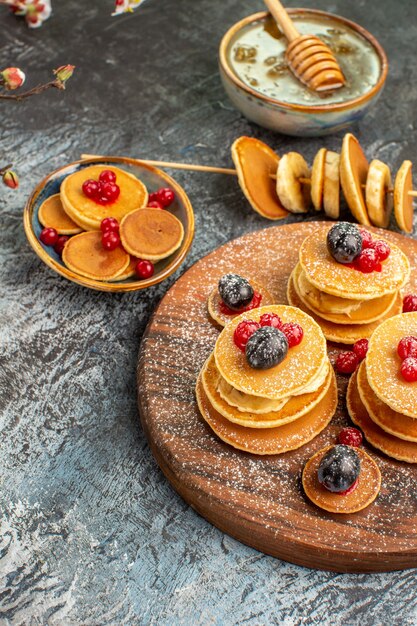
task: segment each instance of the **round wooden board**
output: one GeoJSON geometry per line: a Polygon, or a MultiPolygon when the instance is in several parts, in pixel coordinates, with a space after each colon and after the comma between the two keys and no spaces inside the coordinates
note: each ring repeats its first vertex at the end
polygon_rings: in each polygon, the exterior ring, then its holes
{"type": "MultiPolygon", "coordinates": [[[[206,305],[207,297],[221,275],[233,271],[263,283],[279,302],[285,303],[287,279],[297,260],[299,247],[305,236],[322,225],[318,221],[267,228],[225,244],[195,264],[171,288],[160,303],[147,328],[141,345],[138,367],[138,401],[142,423],[153,453],[162,470],[175,489],[193,508],[214,525],[239,540],[263,552],[300,565],[343,572],[389,571],[417,566],[417,467],[392,460],[365,444],[367,450],[378,462],[382,475],[382,489],[376,501],[366,509],[353,515],[328,514],[309,502],[302,491],[301,474],[305,462],[319,449],[334,442],[341,427],[349,423],[345,405],[347,377],[338,377],[340,400],[338,410],[330,425],[314,440],[299,450],[281,455],[262,457],[235,450],[217,438],[200,416],[194,394],[196,378],[206,358],[212,350],[219,331],[208,320],[206,305]]],[[[374,230],[401,247],[410,259],[413,270],[409,290],[417,290],[417,242],[391,232],[374,230]]],[[[338,347],[329,344],[330,359],[334,360],[338,347]]]]}

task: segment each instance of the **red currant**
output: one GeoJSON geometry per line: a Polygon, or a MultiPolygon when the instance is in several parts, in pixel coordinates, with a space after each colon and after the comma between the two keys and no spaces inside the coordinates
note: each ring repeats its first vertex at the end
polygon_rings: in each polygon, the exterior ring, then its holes
{"type": "Polygon", "coordinates": [[[42,231],[40,235],[40,239],[43,244],[49,246],[54,246],[56,243],[58,239],[58,232],[53,228],[45,227],[42,231]]]}
{"type": "Polygon", "coordinates": [[[164,208],[160,202],[158,201],[160,200],[153,200],[149,202],[148,203],[148,207],[153,208],[163,209],[164,208]]]}
{"type": "Polygon", "coordinates": [[[148,199],[150,202],[157,201],[158,201],[158,192],[152,192],[151,194],[150,192],[148,199]]]}
{"type": "Polygon", "coordinates": [[[270,326],[279,329],[281,329],[282,325],[282,321],[278,315],[273,313],[266,313],[260,316],[260,325],[261,327],[266,326],[270,326]]]}
{"type": "Polygon", "coordinates": [[[116,175],[114,171],[110,170],[104,170],[100,173],[99,177],[99,181],[103,183],[115,183],[116,181],[116,175]]]}
{"type": "Polygon", "coordinates": [[[104,219],[103,219],[100,225],[100,228],[103,233],[109,231],[119,232],[119,225],[118,221],[114,218],[113,217],[109,217],[104,219]]]}
{"type": "Polygon", "coordinates": [[[162,188],[157,191],[157,199],[162,205],[165,208],[169,207],[174,201],[175,199],[175,195],[173,191],[169,188],[162,188]]]}
{"type": "Polygon", "coordinates": [[[59,236],[57,241],[54,247],[55,252],[60,256],[61,256],[66,243],[69,239],[69,237],[64,235],[60,235],[62,236],[59,236]]]}
{"type": "Polygon", "coordinates": [[[335,367],[337,372],[343,374],[350,374],[354,372],[359,362],[358,356],[352,351],[346,351],[338,354],[336,361],[335,367]]]}
{"type": "Polygon", "coordinates": [[[142,279],[146,279],[152,277],[154,273],[154,266],[150,261],[146,260],[138,260],[138,261],[135,267],[136,275],[137,273],[138,278],[142,279]]]}
{"type": "Polygon", "coordinates": [[[340,432],[338,438],[339,443],[344,445],[348,445],[354,447],[358,447],[362,444],[363,438],[361,431],[356,428],[352,427],[344,427],[340,432]]]}
{"type": "Polygon", "coordinates": [[[409,356],[402,362],[401,369],[401,373],[404,379],[408,382],[413,382],[417,381],[417,358],[409,356]]]}
{"type": "Polygon", "coordinates": [[[83,183],[82,188],[84,195],[91,199],[95,199],[98,198],[100,190],[100,186],[98,182],[92,179],[88,179],[83,183]]]}
{"type": "Polygon", "coordinates": [[[102,236],[102,244],[103,248],[107,251],[113,251],[119,246],[120,242],[120,238],[118,233],[113,231],[105,231],[102,236]]]}
{"type": "Polygon", "coordinates": [[[372,241],[371,245],[369,247],[373,249],[377,254],[379,263],[385,260],[389,257],[391,251],[389,245],[385,242],[382,240],[375,240],[377,241],[372,241]]]}
{"type": "Polygon", "coordinates": [[[303,338],[303,330],[301,326],[297,323],[284,323],[280,329],[285,335],[288,341],[289,348],[293,347],[300,344],[303,338]]]}
{"type": "Polygon", "coordinates": [[[398,345],[397,350],[398,354],[402,360],[406,359],[408,357],[417,357],[417,337],[411,336],[406,336],[401,339],[398,345]]]}
{"type": "Polygon", "coordinates": [[[100,184],[100,198],[102,202],[112,203],[116,201],[120,194],[120,187],[116,183],[106,182],[100,184]]]}
{"type": "Polygon", "coordinates": [[[369,345],[369,343],[368,339],[364,338],[359,340],[353,345],[353,351],[357,356],[360,362],[361,361],[366,357],[369,345]]]}
{"type": "Polygon", "coordinates": [[[404,313],[409,312],[413,312],[417,311],[417,295],[409,294],[403,298],[403,311],[404,313]]]}
{"type": "Polygon", "coordinates": [[[360,270],[364,273],[370,273],[376,269],[379,262],[378,256],[376,251],[372,248],[368,248],[363,250],[360,254],[355,261],[360,270]]]}
{"type": "Polygon", "coordinates": [[[260,328],[260,324],[258,322],[250,320],[244,320],[239,323],[234,332],[233,340],[235,344],[240,350],[245,351],[245,349],[247,342],[254,332],[260,328]]]}
{"type": "Polygon", "coordinates": [[[360,234],[362,238],[362,248],[363,250],[368,248],[371,247],[373,240],[372,241],[372,236],[370,232],[364,229],[359,229],[360,234]]]}

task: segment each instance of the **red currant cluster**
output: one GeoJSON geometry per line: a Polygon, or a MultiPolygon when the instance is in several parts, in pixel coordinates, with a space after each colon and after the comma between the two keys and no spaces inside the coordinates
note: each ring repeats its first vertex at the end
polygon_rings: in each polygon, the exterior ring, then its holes
{"type": "Polygon", "coordinates": [[[406,336],[401,339],[397,347],[397,352],[402,361],[401,367],[400,369],[402,377],[408,382],[413,382],[417,381],[417,337],[411,336],[406,336]]]}
{"type": "Polygon", "coordinates": [[[370,273],[374,271],[381,272],[382,268],[381,263],[387,259],[391,251],[389,245],[384,241],[379,239],[375,240],[372,237],[371,233],[364,229],[360,229],[360,233],[362,238],[362,250],[352,263],[347,265],[364,273],[370,273]]]}
{"type": "Polygon", "coordinates": [[[69,238],[68,236],[64,235],[59,235],[56,229],[48,227],[45,227],[41,232],[40,239],[43,244],[47,246],[52,246],[57,254],[61,256],[65,245],[69,238]]]}
{"type": "Polygon", "coordinates": [[[115,202],[118,198],[120,194],[120,188],[116,183],[116,174],[111,170],[103,170],[99,176],[99,180],[89,179],[83,183],[82,188],[84,195],[98,204],[103,205],[107,205],[115,202]]]}
{"type": "Polygon", "coordinates": [[[167,208],[174,202],[175,196],[174,192],[169,188],[161,188],[155,192],[154,192],[149,195],[148,207],[155,208],[163,209],[167,208]]]}
{"type": "Polygon", "coordinates": [[[412,312],[416,312],[417,310],[417,295],[411,294],[409,294],[403,298],[403,313],[412,312]]]}
{"type": "Polygon", "coordinates": [[[350,374],[354,372],[359,364],[366,356],[369,344],[368,339],[363,338],[357,341],[353,346],[353,350],[340,352],[337,357],[335,367],[337,372],[343,374],[350,374]]]}
{"type": "Polygon", "coordinates": [[[238,324],[234,332],[234,343],[240,350],[245,351],[246,345],[249,339],[255,331],[264,326],[270,326],[279,330],[284,333],[287,339],[289,348],[293,347],[301,343],[303,336],[303,328],[297,323],[283,323],[281,319],[277,314],[271,313],[266,313],[261,316],[259,322],[248,320],[244,320],[238,324]]]}

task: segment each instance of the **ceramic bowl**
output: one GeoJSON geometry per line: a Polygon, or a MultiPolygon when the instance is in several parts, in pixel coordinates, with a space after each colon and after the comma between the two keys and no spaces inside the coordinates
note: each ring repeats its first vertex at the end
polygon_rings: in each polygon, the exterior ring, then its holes
{"type": "Polygon", "coordinates": [[[268,129],[289,135],[300,136],[317,136],[333,133],[345,128],[363,117],[368,109],[376,102],[384,86],[388,70],[387,58],[383,49],[374,37],[362,27],[347,19],[323,11],[306,9],[289,9],[288,13],[292,16],[312,17],[322,19],[330,19],[354,30],[372,45],[380,61],[380,72],[378,81],[370,90],[357,98],[339,103],[322,104],[313,106],[293,104],[275,99],[258,92],[238,78],[230,65],[229,56],[236,34],[252,22],[265,21],[269,16],[269,12],[261,12],[248,16],[231,27],[224,36],[220,44],[219,57],[220,74],[225,90],[233,104],[250,120],[268,129]]]}
{"type": "Polygon", "coordinates": [[[190,248],[194,233],[194,216],[191,204],[183,188],[168,175],[162,171],[138,160],[120,157],[100,157],[71,163],[54,171],[43,179],[37,186],[27,201],[24,211],[24,226],[27,237],[33,249],[43,262],[56,272],[71,281],[96,290],[115,292],[123,292],[139,290],[159,283],[176,271],[184,260],[190,248]],[[116,282],[99,281],[81,276],[67,268],[52,247],[43,245],[39,239],[42,228],[38,218],[39,209],[44,200],[50,196],[59,192],[61,183],[66,176],[86,167],[92,164],[105,165],[109,167],[116,166],[134,175],[144,183],[150,193],[162,187],[170,187],[175,193],[175,200],[168,210],[174,214],[182,223],[184,227],[184,237],[180,248],[169,257],[156,263],[154,275],[148,279],[142,280],[131,278],[124,281],[116,282]]]}

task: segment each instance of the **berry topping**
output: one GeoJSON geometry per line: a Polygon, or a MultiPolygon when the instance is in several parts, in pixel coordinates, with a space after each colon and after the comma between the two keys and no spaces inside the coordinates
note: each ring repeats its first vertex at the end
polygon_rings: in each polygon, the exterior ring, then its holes
{"type": "Polygon", "coordinates": [[[120,194],[120,187],[116,183],[110,182],[106,182],[104,183],[100,183],[99,195],[101,203],[112,203],[116,201],[120,194]]]}
{"type": "Polygon", "coordinates": [[[108,251],[112,251],[116,249],[120,243],[120,238],[118,233],[113,231],[107,231],[103,233],[102,238],[102,245],[104,249],[108,251]]]}
{"type": "MultiPolygon", "coordinates": [[[[148,197],[148,201],[150,201],[150,202],[158,200],[158,193],[156,192],[151,192],[148,197]]],[[[149,202],[148,205],[149,207],[149,202]]]]}
{"type": "Polygon", "coordinates": [[[151,277],[154,273],[154,267],[153,263],[147,260],[138,260],[138,261],[135,267],[136,275],[137,273],[138,278],[142,279],[146,279],[151,277]]]}
{"type": "Polygon", "coordinates": [[[417,311],[417,295],[409,294],[403,298],[403,311],[404,313],[409,312],[413,312],[417,311]]]}
{"type": "Polygon", "coordinates": [[[100,187],[99,182],[92,179],[88,179],[83,183],[82,188],[84,195],[91,199],[95,200],[99,195],[99,191],[100,187]]]}
{"type": "Polygon", "coordinates": [[[258,322],[249,320],[244,320],[239,323],[234,332],[234,336],[233,337],[235,345],[241,350],[244,351],[247,343],[249,339],[253,334],[254,332],[260,328],[260,324],[258,322]]]}
{"type": "Polygon", "coordinates": [[[370,232],[364,229],[359,229],[360,234],[362,238],[362,249],[366,249],[370,247],[372,247],[373,241],[372,236],[370,232]]]}
{"type": "Polygon", "coordinates": [[[222,300],[226,305],[226,306],[235,311],[241,310],[251,302],[254,296],[254,290],[248,281],[239,275],[230,273],[225,275],[219,280],[218,287],[219,293],[222,300]]]}
{"type": "Polygon", "coordinates": [[[100,173],[99,177],[99,181],[103,183],[115,183],[116,181],[116,175],[114,171],[110,170],[104,170],[100,173]]]}
{"type": "Polygon", "coordinates": [[[268,369],[277,365],[285,359],[288,351],[288,342],[286,336],[279,330],[272,327],[266,326],[260,328],[254,332],[247,342],[245,350],[246,357],[249,365],[255,369],[268,369]]]}
{"type": "Polygon", "coordinates": [[[155,208],[162,209],[164,208],[162,204],[161,204],[159,200],[156,199],[154,200],[149,201],[147,206],[151,208],[155,208]]]}
{"type": "Polygon", "coordinates": [[[241,313],[251,310],[260,306],[262,299],[262,295],[255,291],[253,298],[249,304],[245,307],[241,309],[237,312],[236,310],[231,309],[222,301],[220,301],[219,306],[220,312],[225,315],[233,315],[235,316],[238,312],[241,313]]]}
{"type": "Polygon", "coordinates": [[[118,221],[114,218],[113,217],[109,217],[104,219],[103,219],[100,225],[100,228],[103,233],[109,231],[119,232],[119,225],[118,221]]]}
{"type": "Polygon", "coordinates": [[[58,237],[57,241],[54,246],[54,249],[56,253],[60,256],[61,256],[66,243],[69,239],[69,237],[64,235],[62,235],[58,237]]]}
{"type": "Polygon", "coordinates": [[[290,323],[292,322],[283,324],[280,330],[283,332],[287,339],[289,347],[290,348],[300,344],[303,338],[303,328],[297,323],[290,323]]]}
{"type": "Polygon", "coordinates": [[[403,360],[401,367],[401,373],[404,379],[408,382],[413,382],[417,381],[417,358],[411,356],[403,360]]]}
{"type": "Polygon", "coordinates": [[[398,354],[402,360],[406,359],[408,357],[417,357],[417,337],[411,336],[406,336],[401,339],[398,345],[397,350],[398,354]]]}
{"type": "Polygon", "coordinates": [[[162,205],[165,208],[169,207],[174,201],[175,199],[175,195],[173,191],[169,188],[161,188],[156,192],[157,196],[157,199],[162,205]]]}
{"type": "Polygon", "coordinates": [[[352,351],[345,351],[338,354],[336,361],[335,367],[337,372],[343,374],[350,374],[354,372],[359,362],[359,359],[356,353],[352,351]]]}
{"type": "Polygon", "coordinates": [[[331,492],[342,494],[352,487],[359,477],[360,469],[360,459],[353,447],[345,445],[335,445],[322,457],[318,470],[318,482],[331,492]]]}
{"type": "Polygon", "coordinates": [[[340,432],[338,438],[338,442],[341,444],[350,446],[354,447],[358,447],[362,444],[363,438],[361,431],[356,428],[352,427],[344,427],[340,432]]]}
{"type": "Polygon", "coordinates": [[[260,316],[260,325],[261,327],[266,326],[270,326],[279,329],[281,329],[282,325],[282,321],[278,315],[273,313],[266,313],[260,316]]]}
{"type": "Polygon", "coordinates": [[[357,356],[359,361],[362,361],[366,356],[368,350],[369,344],[369,343],[368,339],[364,338],[359,340],[353,345],[353,351],[357,356]]]}
{"type": "Polygon", "coordinates": [[[50,228],[46,227],[41,231],[40,238],[41,242],[45,245],[49,246],[53,246],[57,243],[58,239],[58,233],[55,228],[50,228]]]}
{"type": "Polygon", "coordinates": [[[385,241],[381,240],[375,240],[377,241],[372,241],[370,246],[368,247],[375,251],[377,255],[378,259],[379,262],[383,262],[385,260],[389,257],[391,251],[389,246],[385,241]]]}
{"type": "Polygon", "coordinates": [[[358,269],[364,273],[370,273],[377,269],[379,262],[378,254],[375,250],[371,248],[367,248],[361,252],[356,261],[358,269]]]}
{"type": "Polygon", "coordinates": [[[354,482],[347,490],[340,492],[337,494],[343,496],[348,495],[354,491],[358,485],[359,483],[359,478],[357,478],[354,482]]]}
{"type": "Polygon", "coordinates": [[[340,222],[332,227],[327,234],[327,248],[332,257],[338,262],[343,264],[350,263],[361,253],[362,247],[362,238],[358,229],[355,225],[345,222],[340,222]]]}

